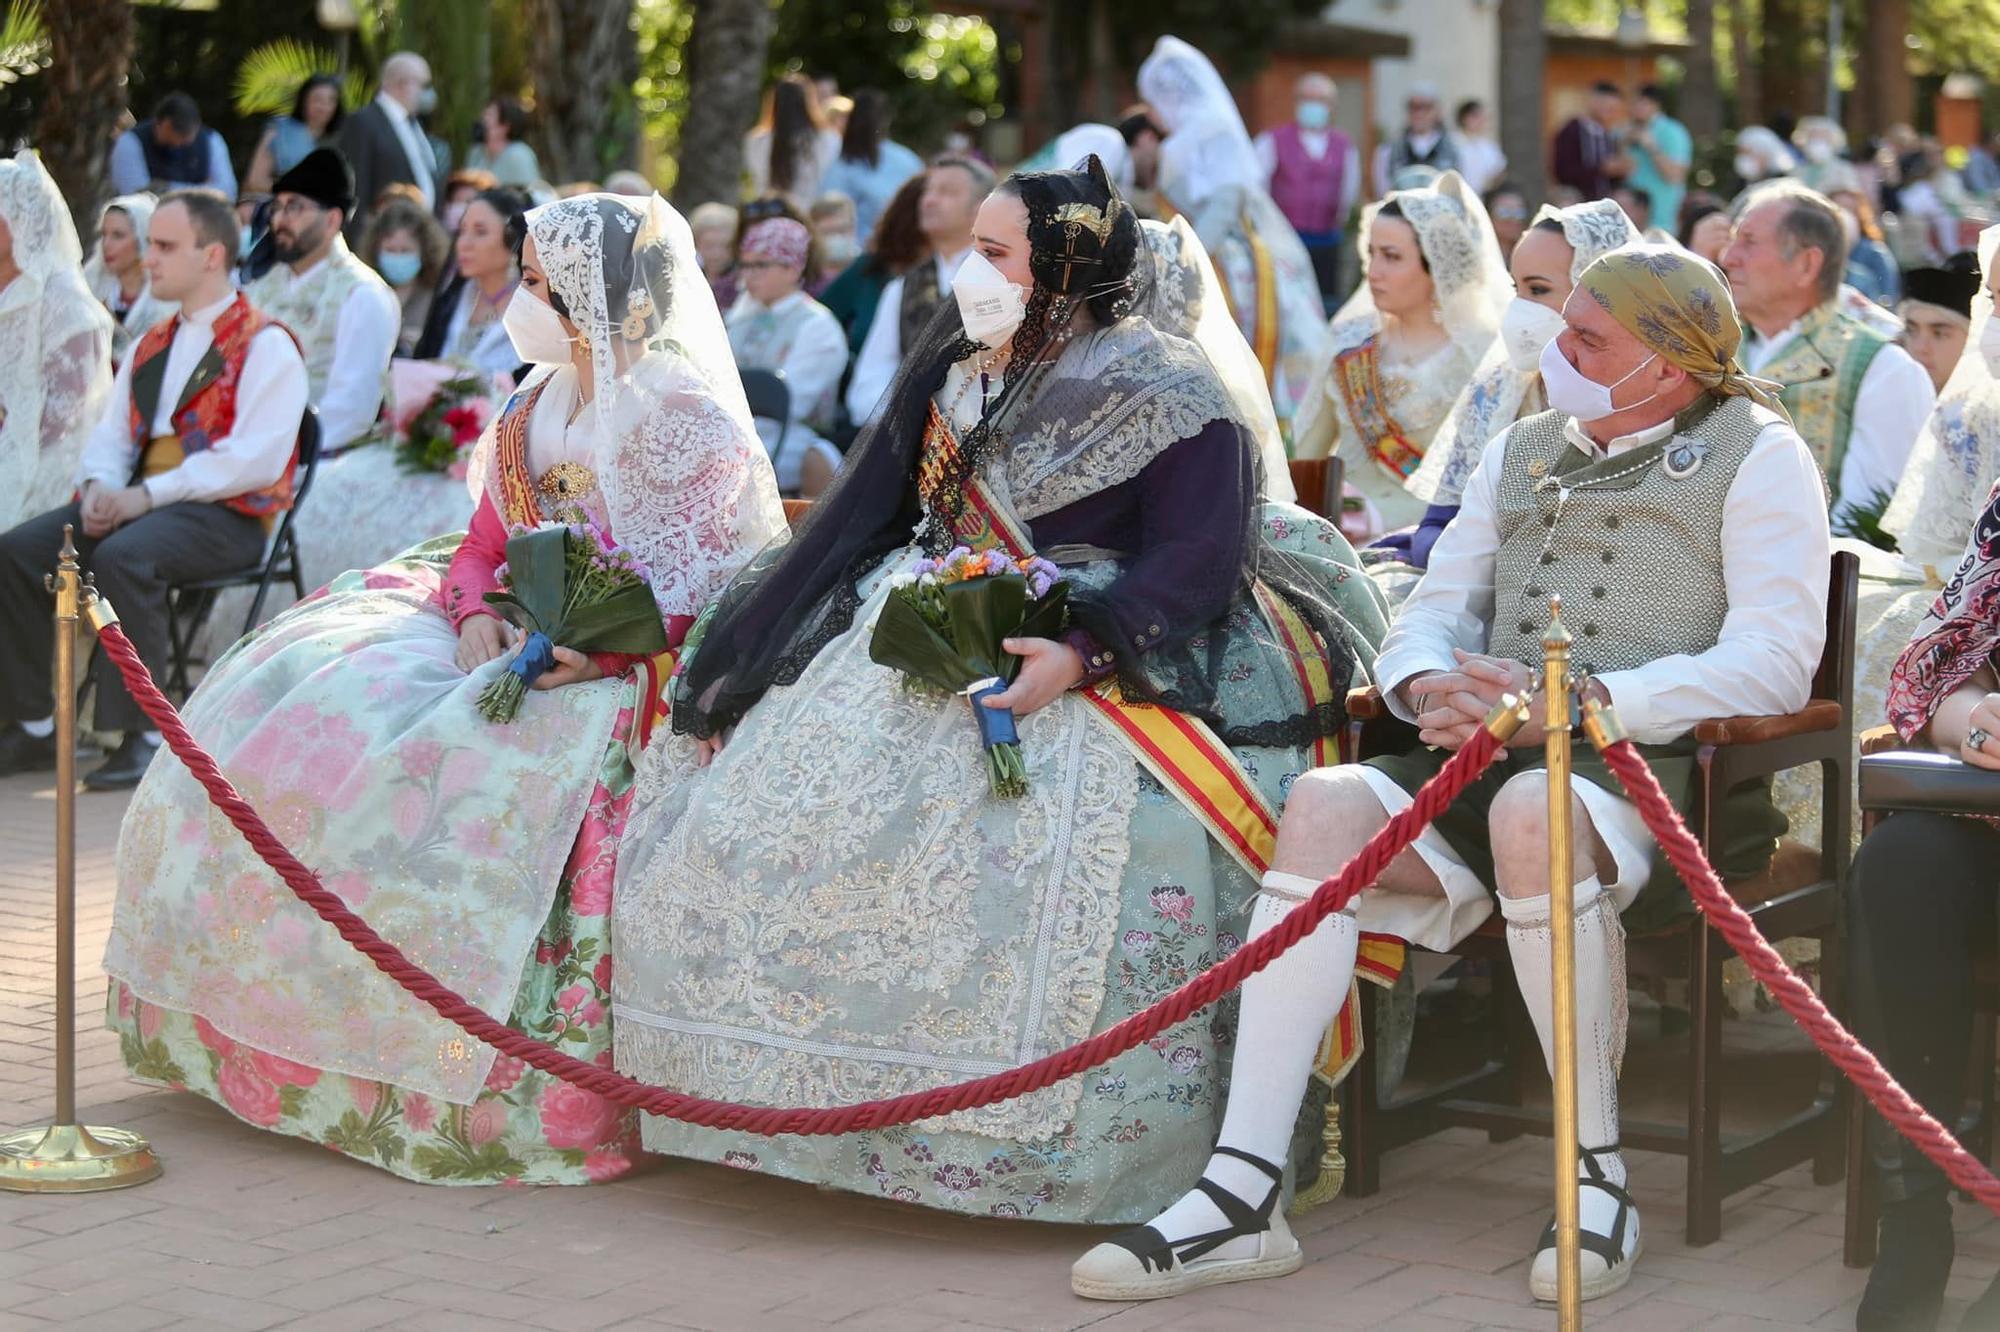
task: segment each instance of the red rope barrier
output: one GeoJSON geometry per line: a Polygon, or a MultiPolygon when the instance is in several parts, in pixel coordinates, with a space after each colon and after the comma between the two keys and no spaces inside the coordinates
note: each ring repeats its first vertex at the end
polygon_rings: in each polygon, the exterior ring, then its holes
{"type": "Polygon", "coordinates": [[[1631,741],[1621,740],[1601,751],[1607,764],[1618,777],[1703,914],[1825,1055],[1865,1094],[1884,1119],[1946,1173],[1953,1183],[2000,1215],[2000,1182],[1886,1072],[1873,1054],[1827,1011],[1822,1002],[1766,941],[1747,912],[1729,894],[1631,741]]]}
{"type": "Polygon", "coordinates": [[[644,1084],[617,1072],[588,1064],[497,1021],[450,990],[374,931],[284,846],[190,734],[174,707],[159,690],[118,624],[99,629],[100,645],[118,668],[129,691],[175,754],[258,855],[301,900],[402,988],[479,1041],[618,1104],[695,1125],[761,1134],[831,1135],[897,1125],[1008,1100],[1046,1088],[1130,1050],[1218,999],[1271,962],[1372,882],[1499,754],[1500,742],[1483,727],[1345,868],[1324,882],[1276,926],[1146,1009],[1083,1042],[1007,1072],[887,1099],[839,1107],[785,1109],[714,1101],[644,1084]]]}

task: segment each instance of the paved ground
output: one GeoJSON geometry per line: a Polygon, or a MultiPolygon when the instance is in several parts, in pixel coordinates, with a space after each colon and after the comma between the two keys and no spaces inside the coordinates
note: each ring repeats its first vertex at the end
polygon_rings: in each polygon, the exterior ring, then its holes
{"type": "MultiPolygon", "coordinates": [[[[168,1166],[161,1181],[122,1193],[56,1199],[0,1194],[0,1326],[269,1328],[842,1327],[881,1332],[964,1326],[1016,1328],[1550,1328],[1553,1314],[1526,1299],[1523,1257],[1544,1223],[1546,1144],[1530,1139],[1495,1148],[1473,1133],[1446,1133],[1390,1156],[1378,1197],[1333,1202],[1299,1222],[1309,1264],[1293,1277],[1144,1306],[1095,1305],[1068,1294],[1066,1264],[1094,1239],[1086,1229],[961,1220],[707,1166],[668,1163],[636,1180],[591,1190],[470,1190],[413,1185],[295,1141],[253,1131],[196,1097],[143,1089],[124,1080],[115,1044],[97,1025],[104,985],[96,966],[110,916],[112,851],[122,798],[86,797],[80,803],[80,1100],[87,1120],[146,1132],[168,1166]]],[[[1637,1154],[1634,1181],[1650,1227],[1640,1273],[1623,1293],[1587,1307],[1591,1324],[1637,1332],[1849,1326],[1863,1276],[1840,1266],[1841,1195],[1796,1171],[1732,1199],[1721,1244],[1690,1251],[1679,1241],[1680,1162],[1637,1154]]],[[[52,790],[47,780],[0,779],[0,1129],[41,1123],[48,1116],[52,1042],[52,790]]],[[[2000,1267],[2000,1227],[1964,1205],[1950,1322],[2000,1267]]]]}

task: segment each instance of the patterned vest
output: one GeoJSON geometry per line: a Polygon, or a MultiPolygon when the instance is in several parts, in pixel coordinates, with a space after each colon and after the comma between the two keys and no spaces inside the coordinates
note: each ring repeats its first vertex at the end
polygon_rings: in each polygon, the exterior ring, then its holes
{"type": "MultiPolygon", "coordinates": [[[[1799,432],[1836,492],[1852,426],[1852,411],[1868,368],[1888,340],[1830,303],[1807,314],[1779,353],[1755,373],[1783,385],[1780,397],[1799,432]]],[[[1850,499],[1865,502],[1869,497],[1857,496],[1850,499]]]]}
{"type": "MultiPolygon", "coordinates": [[[[196,364],[172,416],[180,457],[206,451],[215,439],[227,437],[234,427],[236,390],[254,336],[273,322],[241,295],[215,319],[212,345],[196,364]]],[[[160,470],[158,452],[149,446],[165,370],[166,354],[182,322],[177,318],[162,321],[140,337],[132,353],[131,398],[127,408],[130,432],[140,459],[134,475],[150,475],[160,470]]],[[[221,503],[240,513],[267,520],[291,506],[296,451],[281,477],[269,487],[226,499],[221,503]]]]}
{"type": "Polygon", "coordinates": [[[373,284],[388,288],[381,278],[351,252],[343,238],[336,236],[327,258],[302,280],[296,280],[289,267],[278,263],[244,289],[257,308],[288,329],[299,343],[309,377],[311,401],[320,402],[334,360],[339,318],[348,296],[357,285],[373,284]]]}
{"type": "Polygon", "coordinates": [[[1590,673],[1629,669],[1675,654],[1696,654],[1716,645],[1728,606],[1720,545],[1725,503],[1737,471],[1762,429],[1779,418],[1742,397],[1700,402],[1677,420],[1674,435],[1611,458],[1593,459],[1568,442],[1561,413],[1545,412],[1520,420],[1510,432],[1496,498],[1500,535],[1490,651],[1497,656],[1538,664],[1550,595],[1562,596],[1565,620],[1575,637],[1573,660],[1590,673]]]}
{"type": "Polygon", "coordinates": [[[1287,123],[1272,132],[1277,161],[1276,170],[1270,182],[1270,192],[1279,209],[1300,233],[1320,235],[1340,230],[1343,219],[1339,211],[1351,141],[1339,130],[1327,130],[1326,156],[1315,159],[1304,146],[1298,126],[1287,123]]]}

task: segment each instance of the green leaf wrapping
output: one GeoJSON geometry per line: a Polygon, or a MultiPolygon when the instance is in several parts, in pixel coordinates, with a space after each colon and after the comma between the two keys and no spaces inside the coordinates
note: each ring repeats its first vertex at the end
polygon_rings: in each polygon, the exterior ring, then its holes
{"type": "Polygon", "coordinates": [[[636,577],[607,594],[564,613],[569,589],[568,542],[573,539],[566,527],[548,527],[510,537],[506,544],[509,589],[484,594],[484,600],[510,622],[527,631],[540,631],[557,645],[586,653],[608,652],[649,655],[665,650],[667,642],[658,606],[649,587],[636,577]]]}

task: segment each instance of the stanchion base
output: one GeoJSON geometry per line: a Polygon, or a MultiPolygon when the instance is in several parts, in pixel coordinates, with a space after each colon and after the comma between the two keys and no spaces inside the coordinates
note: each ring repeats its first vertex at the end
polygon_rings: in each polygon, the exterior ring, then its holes
{"type": "Polygon", "coordinates": [[[117,1128],[75,1125],[54,1125],[0,1136],[0,1191],[66,1193],[104,1191],[140,1185],[158,1177],[163,1169],[146,1140],[138,1134],[117,1128]]]}

